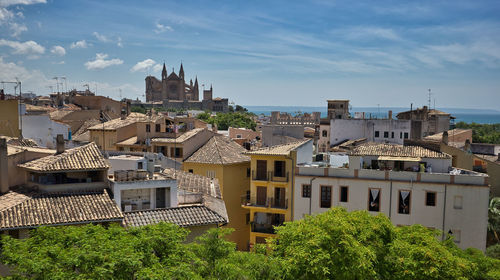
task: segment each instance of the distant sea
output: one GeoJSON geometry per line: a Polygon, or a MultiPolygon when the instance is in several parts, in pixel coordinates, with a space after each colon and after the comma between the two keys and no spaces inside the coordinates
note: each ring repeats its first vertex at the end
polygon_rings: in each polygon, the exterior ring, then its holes
{"type": "MultiPolygon", "coordinates": [[[[437,108],[437,109],[451,114],[456,118],[455,123],[462,122],[470,123],[473,122],[483,124],[489,124],[500,123],[500,111],[497,110],[481,109],[445,108],[437,108]]],[[[326,106],[322,107],[294,106],[243,106],[250,111],[258,115],[260,114],[269,115],[274,111],[286,112],[293,115],[299,112],[305,113],[320,112],[322,117],[327,117],[327,111],[326,106]]],[[[365,112],[365,116],[369,117],[370,116],[378,118],[387,118],[389,109],[393,111],[393,118],[396,118],[396,114],[400,112],[410,110],[410,108],[396,107],[354,107],[350,109],[351,115],[354,115],[354,112],[365,112]]]]}

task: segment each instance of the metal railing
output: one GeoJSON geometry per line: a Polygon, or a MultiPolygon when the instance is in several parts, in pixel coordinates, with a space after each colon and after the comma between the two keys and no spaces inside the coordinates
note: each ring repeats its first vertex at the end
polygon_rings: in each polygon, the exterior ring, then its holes
{"type": "Polygon", "coordinates": [[[275,234],[275,231],[274,226],[278,226],[280,225],[264,224],[259,224],[255,222],[251,222],[251,231],[254,232],[271,234],[275,234]]]}
{"type": "Polygon", "coordinates": [[[264,174],[264,172],[260,173],[255,171],[257,170],[252,170],[252,180],[257,181],[269,181],[269,179],[271,176],[271,172],[267,172],[267,170],[264,174]]]}
{"type": "Polygon", "coordinates": [[[241,196],[241,205],[243,206],[247,206],[262,207],[267,208],[284,209],[288,209],[288,199],[283,200],[285,201],[279,200],[274,199],[276,198],[270,197],[266,199],[264,204],[258,204],[257,201],[253,202],[244,195],[245,196],[241,196]]]}
{"type": "Polygon", "coordinates": [[[277,176],[273,171],[271,174],[271,181],[278,182],[289,182],[289,172],[286,172],[285,176],[277,176]]]}

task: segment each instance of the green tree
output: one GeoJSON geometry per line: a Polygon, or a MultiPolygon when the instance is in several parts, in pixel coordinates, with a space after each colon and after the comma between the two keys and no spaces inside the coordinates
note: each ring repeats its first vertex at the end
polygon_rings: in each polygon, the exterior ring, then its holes
{"type": "Polygon", "coordinates": [[[457,128],[468,129],[472,129],[473,133],[473,142],[479,143],[483,143],[500,144],[500,123],[492,124],[480,124],[472,122],[472,123],[459,122],[456,125],[457,128]]]}
{"type": "Polygon", "coordinates": [[[494,197],[490,199],[488,210],[488,232],[492,234],[496,243],[500,243],[499,235],[500,227],[500,197],[494,197]]]}

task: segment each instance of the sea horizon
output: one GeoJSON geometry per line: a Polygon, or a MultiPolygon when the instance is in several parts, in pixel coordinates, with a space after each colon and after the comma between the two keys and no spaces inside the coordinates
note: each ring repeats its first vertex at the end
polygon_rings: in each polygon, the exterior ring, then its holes
{"type": "MultiPolygon", "coordinates": [[[[437,110],[449,113],[455,118],[454,122],[457,123],[462,121],[468,123],[493,124],[500,123],[500,111],[491,109],[481,109],[459,108],[442,108],[438,107],[437,110]]],[[[271,106],[250,105],[244,106],[249,111],[258,115],[262,114],[266,115],[270,115],[272,111],[286,112],[291,114],[304,113],[321,112],[321,117],[327,117],[327,110],[326,106],[271,106]]],[[[366,117],[381,118],[387,118],[390,109],[395,117],[397,113],[411,110],[407,107],[350,107],[350,113],[353,114],[356,112],[365,112],[366,117]]]]}

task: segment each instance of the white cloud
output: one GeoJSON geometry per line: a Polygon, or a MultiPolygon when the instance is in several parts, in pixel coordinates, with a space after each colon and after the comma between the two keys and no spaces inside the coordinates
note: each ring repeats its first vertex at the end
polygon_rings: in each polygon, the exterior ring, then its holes
{"type": "Polygon", "coordinates": [[[139,62],[133,66],[130,70],[132,72],[136,72],[140,71],[143,72],[149,69],[154,65],[155,65],[155,61],[151,59],[147,59],[139,62]]]}
{"type": "Polygon", "coordinates": [[[89,44],[84,40],[79,40],[81,41],[73,42],[70,46],[70,48],[73,49],[83,48],[87,48],[90,44],[89,44]]]}
{"type": "Polygon", "coordinates": [[[46,3],[46,0],[0,0],[0,6],[5,7],[7,7],[13,5],[29,5],[33,4],[46,3]]]}
{"type": "Polygon", "coordinates": [[[118,37],[117,42],[117,46],[119,47],[123,47],[122,40],[122,38],[120,37],[118,37]]]}
{"type": "Polygon", "coordinates": [[[45,52],[45,48],[34,41],[29,40],[31,41],[22,42],[5,40],[6,39],[0,39],[0,46],[7,46],[12,48],[14,54],[18,54],[35,55],[43,54],[45,52]]]}
{"type": "MultiPolygon", "coordinates": [[[[44,94],[39,90],[46,88],[51,82],[47,79],[43,73],[37,70],[28,70],[25,68],[12,62],[6,62],[0,55],[0,77],[5,80],[12,81],[18,78],[22,83],[23,88],[23,92],[34,91],[35,94],[44,94]]],[[[6,87],[7,93],[12,93],[13,89],[6,87]]]]}
{"type": "Polygon", "coordinates": [[[161,64],[156,64],[155,66],[154,64],[153,71],[156,72],[160,72],[162,69],[163,65],[161,64]]]}
{"type": "Polygon", "coordinates": [[[104,35],[100,34],[97,32],[93,32],[93,34],[97,39],[98,40],[102,42],[110,42],[110,39],[108,38],[104,35]]]}
{"type": "Polygon", "coordinates": [[[392,40],[396,41],[401,39],[397,33],[393,30],[388,28],[374,27],[370,27],[358,26],[360,27],[347,28],[340,30],[336,30],[332,32],[335,35],[340,35],[340,36],[350,40],[368,39],[372,39],[374,38],[379,39],[392,40]]]}
{"type": "Polygon", "coordinates": [[[156,29],[155,27],[154,32],[158,34],[166,31],[173,31],[173,28],[171,26],[165,25],[158,23],[156,23],[156,29]]]}
{"type": "Polygon", "coordinates": [[[58,62],[53,62],[51,63],[57,65],[61,65],[65,64],[65,61],[60,61],[58,62]]]}
{"type": "Polygon", "coordinates": [[[103,53],[97,53],[96,56],[95,60],[86,62],[84,65],[88,70],[103,69],[113,65],[119,65],[123,64],[123,60],[115,58],[113,59],[106,60],[107,57],[108,59],[108,55],[103,53]]]}
{"type": "Polygon", "coordinates": [[[66,50],[61,46],[54,46],[53,48],[52,46],[51,53],[61,56],[64,56],[66,54],[66,50]]]}
{"type": "Polygon", "coordinates": [[[8,27],[12,32],[10,35],[14,37],[18,37],[21,33],[26,31],[28,30],[25,24],[16,22],[17,19],[24,18],[23,14],[19,11],[16,16],[14,13],[6,8],[0,7],[0,26],[4,25],[8,27]]]}
{"type": "Polygon", "coordinates": [[[27,31],[29,29],[25,26],[27,25],[17,23],[15,22],[10,22],[12,23],[9,23],[11,31],[12,29],[12,34],[10,34],[14,37],[17,37],[23,32],[27,31]]]}

